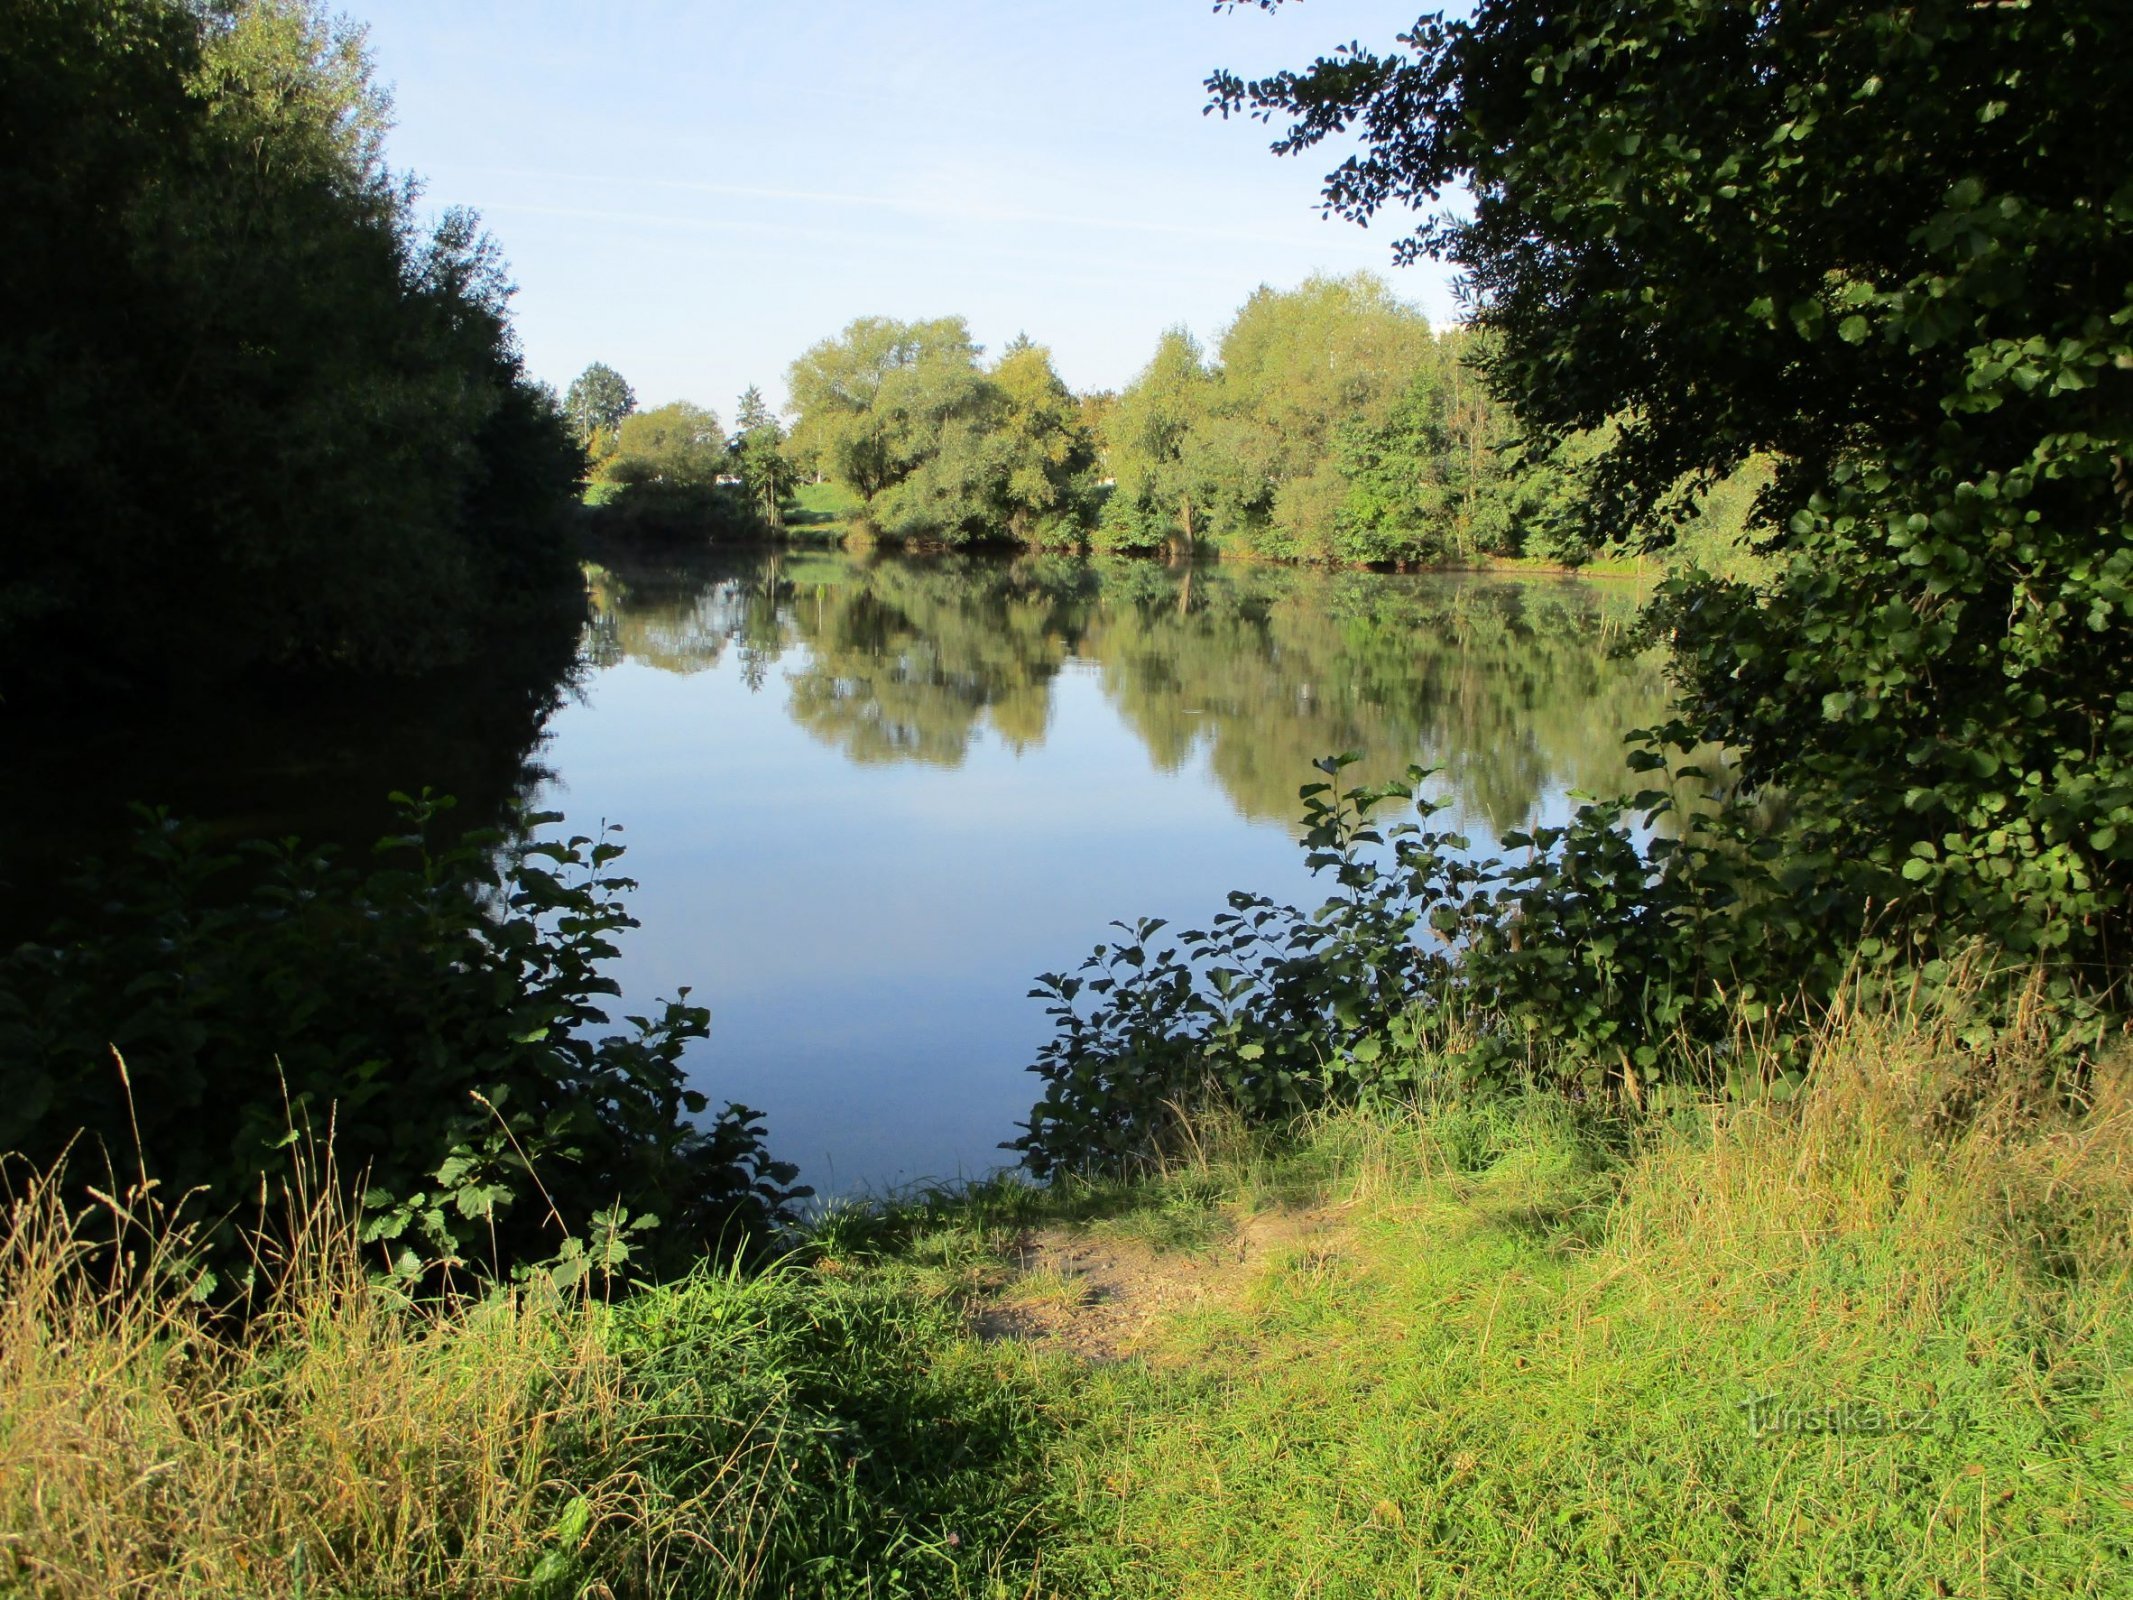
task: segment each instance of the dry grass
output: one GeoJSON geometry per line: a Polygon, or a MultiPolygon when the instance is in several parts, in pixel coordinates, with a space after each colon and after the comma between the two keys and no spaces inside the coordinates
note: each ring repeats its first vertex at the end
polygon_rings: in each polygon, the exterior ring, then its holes
{"type": "Polygon", "coordinates": [[[1325,1115],[1283,1144],[1213,1115],[1181,1119],[1172,1159],[1135,1186],[1040,1194],[1006,1183],[928,1199],[905,1219],[871,1212],[824,1220],[815,1269],[691,1279],[613,1305],[532,1288],[409,1306],[369,1283],[347,1206],[330,1180],[289,1194],[243,1319],[215,1315],[187,1295],[186,1236],[140,1191],[70,1213],[52,1176],[20,1179],[0,1231],[0,1593],[99,1596],[966,1594],[1033,1591],[1282,1596],[1300,1592],[1695,1596],[2056,1593],[2116,1597],[2133,1558],[2133,1073],[2113,1058],[2071,1087],[2056,1080],[2041,1007],[1984,1041],[1963,1008],[1885,1003],[1841,1013],[1821,1034],[1808,1091],[1789,1101],[1691,1103],[1625,1120],[1546,1097],[1325,1115]],[[1096,1366],[964,1333],[970,1285],[1012,1273],[1000,1252],[1040,1237],[995,1309],[1017,1331],[1117,1323],[1096,1366]],[[1762,1396],[1788,1407],[1867,1406],[1928,1419],[1912,1432],[1755,1432],[1742,1408],[1762,1396]],[[1129,1294],[1090,1265],[1124,1260],[1173,1293],[1129,1294]]]}
{"type": "Polygon", "coordinates": [[[185,1292],[188,1235],[139,1188],[83,1212],[68,1209],[56,1174],[18,1183],[0,1235],[0,1587],[68,1600],[122,1596],[521,1595],[572,1577],[593,1553],[617,1593],[646,1588],[676,1559],[723,1572],[736,1592],[748,1586],[755,1504],[745,1451],[679,1503],[626,1473],[601,1468],[637,1410],[626,1372],[603,1344],[598,1303],[529,1290],[425,1307],[400,1303],[368,1282],[353,1222],[333,1183],[289,1197],[288,1223],[259,1259],[263,1286],[244,1320],[212,1313],[185,1292]]]}

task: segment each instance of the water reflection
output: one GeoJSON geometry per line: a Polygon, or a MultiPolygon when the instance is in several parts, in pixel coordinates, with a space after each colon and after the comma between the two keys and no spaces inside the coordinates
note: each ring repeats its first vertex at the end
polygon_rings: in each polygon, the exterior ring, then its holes
{"type": "Polygon", "coordinates": [[[398,679],[286,684],[270,681],[224,685],[211,693],[117,710],[105,705],[75,718],[11,722],[0,712],[0,941],[36,936],[56,917],[83,913],[69,886],[85,859],[124,850],[136,829],[132,805],[162,806],[221,840],[295,836],[362,860],[372,843],[401,826],[389,794],[430,788],[457,800],[439,833],[493,827],[553,777],[542,751],[546,723],[580,676],[580,615],[574,606],[534,620],[466,666],[398,679]]]}
{"type": "Polygon", "coordinates": [[[1255,820],[1289,821],[1310,759],[1339,749],[1361,751],[1360,779],[1393,778],[1412,760],[1442,769],[1442,789],[1474,827],[1496,833],[1527,824],[1566,790],[1611,791],[1623,786],[1621,732],[1653,719],[1664,698],[1656,662],[1614,655],[1638,607],[1630,590],[1569,582],[1396,577],[1038,558],[1008,563],[958,558],[871,561],[787,553],[677,567],[594,567],[589,659],[602,666],[628,661],[683,675],[717,668],[733,652],[750,689],[780,696],[792,722],[858,765],[910,762],[957,768],[986,733],[1015,753],[1042,746],[1052,719],[1055,684],[1070,662],[1087,664],[1158,770],[1175,773],[1203,761],[1239,814],[1255,820]]]}
{"type": "Polygon", "coordinates": [[[1610,655],[1638,605],[1633,591],[1560,581],[1520,583],[1065,560],[879,559],[788,552],[687,565],[596,568],[584,692],[552,719],[545,757],[559,777],[542,795],[582,831],[607,818],[625,821],[639,918],[618,974],[631,1008],[690,983],[713,1012],[713,1035],[688,1061],[697,1088],[765,1110],[777,1149],[825,1191],[988,1170],[1031,1103],[1030,1062],[1047,1020],[1026,993],[1033,974],[1073,964],[1118,916],[1202,920],[1240,887],[1310,904],[1325,888],[1309,880],[1290,831],[1310,759],[1344,748],[1364,752],[1363,776],[1393,777],[1412,760],[1441,767],[1443,792],[1477,836],[1567,815],[1569,790],[1625,787],[1620,731],[1653,720],[1663,704],[1656,666],[1610,655]]]}

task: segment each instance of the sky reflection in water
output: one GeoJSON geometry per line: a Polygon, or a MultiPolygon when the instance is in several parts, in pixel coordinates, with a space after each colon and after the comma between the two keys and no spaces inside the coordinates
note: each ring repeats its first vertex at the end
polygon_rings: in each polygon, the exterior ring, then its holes
{"type": "Polygon", "coordinates": [[[825,1193],[976,1174],[999,1165],[1037,1086],[1024,1069],[1048,1029],[1030,978],[1078,962],[1115,919],[1150,914],[1200,924],[1237,888],[1316,903],[1290,824],[1312,757],[1353,748],[1367,777],[1395,776],[1409,760],[1439,767],[1452,816],[1481,843],[1504,829],[1562,818],[1570,791],[1622,789],[1620,731],[1655,720],[1664,698],[1656,666],[1609,656],[1637,607],[1633,590],[1595,585],[1030,560],[856,560],[790,554],[657,568],[597,568],[584,690],[552,718],[542,801],[580,828],[621,821],[642,929],[628,937],[620,975],[630,1010],[689,983],[713,1012],[713,1036],[692,1061],[697,1088],[766,1111],[774,1147],[825,1193]]]}

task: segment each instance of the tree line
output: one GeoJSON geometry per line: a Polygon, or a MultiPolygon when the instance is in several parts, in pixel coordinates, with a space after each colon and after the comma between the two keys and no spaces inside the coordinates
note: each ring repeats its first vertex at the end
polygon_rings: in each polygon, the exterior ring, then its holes
{"type": "Polygon", "coordinates": [[[0,573],[0,695],[17,704],[98,688],[125,692],[267,670],[406,670],[465,659],[497,619],[577,604],[569,515],[581,458],[554,395],[526,376],[507,316],[511,286],[494,243],[464,209],[424,222],[417,185],[383,160],[389,101],[375,82],[363,35],[310,0],[29,0],[0,9],[0,290],[11,310],[0,332],[0,422],[17,441],[8,563],[0,573]]]}
{"type": "Polygon", "coordinates": [[[1524,451],[1514,416],[1486,390],[1474,363],[1475,341],[1463,328],[1438,331],[1371,274],[1314,278],[1291,292],[1262,288],[1247,301],[1209,352],[1183,327],[1164,333],[1152,360],[1103,415],[1104,453],[1116,481],[1097,526],[1097,542],[1111,549],[1201,548],[1312,562],[1415,565],[1527,554],[1575,564],[1590,556],[1560,455],[1524,451]]]}
{"type": "Polygon", "coordinates": [[[960,316],[915,322],[863,317],[808,350],[790,367],[791,433],[750,388],[735,432],[722,435],[714,413],[685,401],[638,413],[629,384],[600,362],[573,383],[565,404],[594,463],[594,499],[630,512],[629,521],[782,529],[784,497],[803,482],[834,484],[865,531],[892,541],[956,547],[985,544],[1114,552],[1220,553],[1327,564],[1427,567],[1522,555],[1573,566],[1591,558],[1596,541],[1578,493],[1578,473],[1605,435],[1529,448],[1513,414],[1484,384],[1481,339],[1460,326],[1438,330],[1374,275],[1360,274],[1255,291],[1209,350],[1182,327],[1165,332],[1149,362],[1122,392],[1073,393],[1058,375],[1048,349],[1021,336],[990,361],[960,316]],[[712,487],[724,481],[746,492],[720,500],[712,487]]]}

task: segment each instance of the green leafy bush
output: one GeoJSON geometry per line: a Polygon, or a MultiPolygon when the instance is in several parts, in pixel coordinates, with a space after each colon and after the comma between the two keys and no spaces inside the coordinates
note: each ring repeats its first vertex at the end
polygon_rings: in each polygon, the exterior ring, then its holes
{"type": "Polygon", "coordinates": [[[408,831],[382,842],[364,871],[288,841],[219,850],[163,813],[147,813],[130,855],[92,869],[82,888],[94,915],[0,958],[0,1050],[11,1092],[0,1106],[0,1146],[46,1163],[84,1134],[129,1174],[137,1161],[168,1195],[199,1189],[216,1211],[254,1204],[286,1163],[279,1151],[301,1134],[330,1135],[342,1166],[368,1183],[369,1238],[387,1245],[403,1273],[459,1259],[495,1272],[552,1255],[564,1236],[589,1237],[604,1261],[629,1253],[658,1271],[762,1238],[784,1215],[796,1169],[769,1157],[756,1113],[735,1105],[700,1125],[706,1097],[685,1086],[682,1052],[708,1032],[708,1013],[682,994],[614,1033],[600,999],[620,992],[603,970],[629,917],[613,837],[539,838],[555,814],[522,814],[511,834],[475,832],[446,849],[431,843],[432,823],[450,801],[427,797],[402,803],[408,831]]]}
{"type": "MultiPolygon", "coordinates": [[[[1056,1025],[1033,1066],[1046,1088],[1015,1148],[1037,1173],[1128,1164],[1156,1153],[1176,1120],[1215,1100],[1254,1122],[1278,1123],[1325,1105],[1408,1097],[1446,1087],[1485,1094],[1535,1082],[1577,1098],[1609,1093],[1635,1104],[1680,1082],[1717,1091],[1790,1091],[1814,1024],[1840,994],[1980,980],[1967,946],[1919,947],[1850,920],[1850,900],[1788,834],[1760,832],[1751,811],[1681,808],[1667,790],[1582,805],[1566,825],[1503,835],[1504,858],[1476,854],[1467,838],[1428,826],[1439,807],[1420,793],[1430,773],[1413,767],[1401,784],[1340,790],[1330,781],[1304,787],[1304,844],[1313,873],[1332,873],[1337,891],[1311,912],[1240,891],[1209,926],[1157,947],[1160,920],[1116,924],[1127,937],[1097,947],[1075,975],[1044,973],[1035,989],[1056,1025]],[[1386,802],[1413,799],[1421,821],[1382,827],[1373,816],[1386,802]]],[[[2006,1001],[2053,1017],[2060,1050],[2078,1059],[2096,1043],[2102,1012],[2067,970],[2006,1001]]],[[[1996,1000],[1988,982],[1979,1001],[1980,1043],[1990,1042],[1996,1000]]],[[[1315,763],[1332,781],[1357,758],[1345,755],[1315,763]]],[[[1649,748],[1634,764],[1664,766],[1649,748]]]]}

